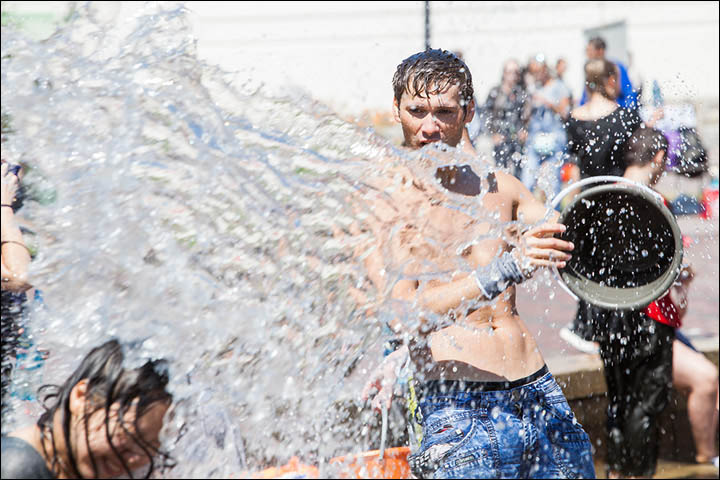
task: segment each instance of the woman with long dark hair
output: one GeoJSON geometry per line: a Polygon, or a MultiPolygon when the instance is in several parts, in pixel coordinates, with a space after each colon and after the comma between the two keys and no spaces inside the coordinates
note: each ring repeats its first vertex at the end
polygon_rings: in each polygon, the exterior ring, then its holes
{"type": "Polygon", "coordinates": [[[112,478],[122,475],[150,477],[159,460],[166,467],[170,457],[160,450],[159,433],[163,425],[163,419],[172,402],[172,395],[165,390],[168,382],[167,365],[164,360],[149,360],[137,368],[127,369],[123,367],[124,355],[118,340],[111,340],[89,352],[71,376],[61,386],[45,385],[39,389],[39,396],[46,410],[35,424],[2,437],[2,478],[112,478]]]}

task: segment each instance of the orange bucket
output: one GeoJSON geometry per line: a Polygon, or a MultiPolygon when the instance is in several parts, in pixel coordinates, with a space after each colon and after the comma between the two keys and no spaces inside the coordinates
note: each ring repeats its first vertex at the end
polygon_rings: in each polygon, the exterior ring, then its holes
{"type": "Polygon", "coordinates": [[[330,459],[328,463],[340,468],[336,471],[339,478],[373,478],[406,479],[411,478],[411,472],[407,458],[410,452],[409,447],[397,447],[384,450],[384,458],[380,461],[380,450],[374,450],[358,454],[341,456],[330,459]]]}
{"type": "Polygon", "coordinates": [[[250,475],[249,478],[256,479],[298,478],[319,478],[319,469],[310,465],[301,464],[298,457],[294,456],[289,461],[287,464],[280,467],[272,467],[250,475]]]}

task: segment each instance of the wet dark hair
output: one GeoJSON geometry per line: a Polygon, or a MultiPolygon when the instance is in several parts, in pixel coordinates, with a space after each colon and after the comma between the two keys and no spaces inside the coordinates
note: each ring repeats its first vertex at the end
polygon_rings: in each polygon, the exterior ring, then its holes
{"type": "Polygon", "coordinates": [[[606,44],[605,40],[601,37],[600,36],[596,36],[589,39],[588,44],[593,46],[596,50],[605,50],[606,48],[606,44]]]}
{"type": "Polygon", "coordinates": [[[394,96],[399,106],[402,96],[406,92],[413,96],[423,96],[427,98],[431,95],[443,92],[452,85],[457,84],[460,88],[460,96],[465,113],[467,114],[467,108],[474,96],[471,73],[464,61],[451,51],[436,49],[430,49],[417,53],[405,59],[398,66],[392,80],[394,96]]]}
{"type": "MultiPolygon", "coordinates": [[[[123,416],[137,402],[137,413],[135,417],[136,432],[139,432],[137,422],[151,406],[159,402],[172,403],[172,395],[165,390],[168,382],[167,362],[163,360],[149,360],[140,367],[128,370],[123,368],[124,355],[120,343],[113,339],[91,350],[78,367],[62,385],[43,385],[39,390],[39,397],[45,410],[37,422],[38,427],[44,432],[49,431],[53,447],[52,458],[53,468],[59,462],[55,448],[53,420],[58,409],[62,414],[62,431],[67,447],[70,464],[74,474],[80,477],[70,438],[70,426],[71,422],[70,399],[72,389],[82,380],[87,380],[87,387],[84,422],[86,438],[88,442],[88,429],[87,420],[92,413],[106,408],[105,421],[107,441],[130,477],[133,478],[130,469],[113,444],[109,421],[110,406],[118,404],[118,423],[129,437],[143,450],[150,460],[149,467],[145,478],[149,478],[155,468],[155,456],[162,460],[162,469],[172,466],[171,457],[166,453],[158,450],[141,437],[128,431],[124,424],[123,416]]],[[[95,456],[90,452],[95,478],[98,474],[95,456]]],[[[43,442],[43,448],[46,458],[48,453],[43,442]]]]}
{"type": "Polygon", "coordinates": [[[668,147],[668,143],[667,139],[662,132],[653,128],[643,127],[636,130],[628,140],[625,146],[624,158],[626,166],[644,166],[651,162],[660,150],[667,152],[668,147]]]}

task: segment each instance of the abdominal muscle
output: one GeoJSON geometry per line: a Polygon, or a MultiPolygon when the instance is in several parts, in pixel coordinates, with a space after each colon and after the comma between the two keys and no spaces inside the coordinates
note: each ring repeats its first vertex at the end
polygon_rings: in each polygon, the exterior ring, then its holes
{"type": "Polygon", "coordinates": [[[526,377],[538,371],[545,363],[543,358],[532,335],[518,315],[514,305],[514,287],[511,287],[492,305],[474,311],[465,317],[457,319],[453,324],[430,334],[427,339],[427,347],[421,347],[417,344],[411,348],[411,356],[425,380],[435,380],[439,379],[494,382],[501,381],[511,381],[526,377]]]}
{"type": "MultiPolygon", "coordinates": [[[[533,337],[519,316],[515,307],[515,287],[511,286],[488,305],[454,318],[451,325],[439,329],[418,342],[410,345],[410,352],[419,372],[424,372],[424,378],[428,380],[443,378],[473,381],[512,381],[529,376],[541,369],[545,363],[533,337]]],[[[509,222],[512,217],[508,208],[494,205],[487,194],[485,201],[488,211],[500,211],[499,218],[493,222],[478,220],[468,222],[462,214],[442,208],[431,209],[431,224],[440,231],[466,234],[471,231],[475,238],[483,238],[461,254],[472,268],[486,266],[504,251],[510,251],[508,243],[491,232],[491,226],[504,222],[509,222]]],[[[429,248],[420,252],[419,248],[410,253],[435,262],[439,270],[452,268],[451,264],[443,265],[443,256],[429,248]]],[[[425,243],[425,237],[419,236],[415,239],[420,246],[425,243]]]]}

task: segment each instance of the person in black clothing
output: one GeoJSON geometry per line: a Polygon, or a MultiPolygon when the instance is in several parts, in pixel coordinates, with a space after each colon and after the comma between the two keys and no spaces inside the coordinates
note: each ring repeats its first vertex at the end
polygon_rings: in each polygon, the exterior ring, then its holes
{"type": "MultiPolygon", "coordinates": [[[[657,418],[669,402],[673,375],[673,341],[681,320],[680,308],[674,301],[671,294],[666,294],[644,308],[629,311],[611,310],[585,304],[583,313],[594,339],[598,342],[600,355],[603,362],[609,402],[607,416],[608,478],[640,477],[651,478],[655,471],[658,453],[659,429],[657,418]]],[[[660,131],[640,127],[631,137],[622,153],[628,166],[624,178],[653,187],[664,171],[668,142],[660,131]]],[[[681,275],[676,284],[686,292],[691,276],[681,275]]]]}
{"type": "Polygon", "coordinates": [[[165,390],[168,382],[167,363],[162,360],[149,360],[139,367],[132,369],[123,368],[124,355],[120,344],[114,339],[90,351],[75,371],[61,386],[45,385],[39,389],[45,411],[36,424],[2,436],[2,478],[112,478],[140,473],[149,479],[159,457],[166,467],[169,456],[160,450],[158,436],[163,424],[163,418],[172,403],[172,395],[165,390]]]}
{"type": "Polygon", "coordinates": [[[641,121],[636,109],[628,109],[619,106],[616,101],[618,89],[614,63],[602,59],[588,61],[585,66],[586,85],[590,95],[589,102],[573,110],[567,123],[568,141],[569,150],[578,157],[579,177],[584,178],[605,175],[622,176],[625,169],[623,158],[623,147],[632,134],[640,125],[641,121]]]}
{"type": "MultiPolygon", "coordinates": [[[[569,150],[577,160],[577,168],[574,173],[575,179],[609,175],[622,176],[625,170],[625,163],[623,158],[625,146],[628,140],[642,123],[637,110],[622,108],[617,103],[618,86],[615,64],[603,59],[589,60],[585,66],[586,86],[590,94],[590,100],[580,107],[573,109],[567,123],[568,143],[569,150]]],[[[594,340],[590,325],[592,313],[592,308],[583,301],[579,301],[576,317],[571,324],[561,329],[560,336],[574,346],[589,353],[595,347],[590,343],[594,340]]]]}

